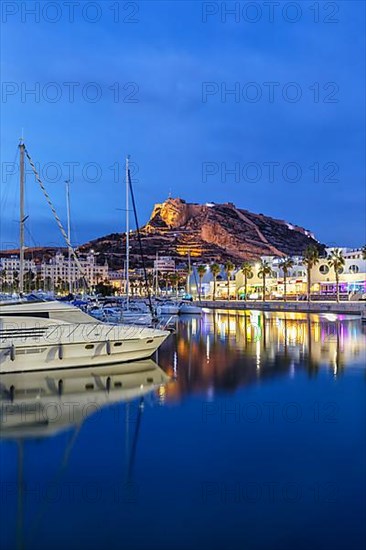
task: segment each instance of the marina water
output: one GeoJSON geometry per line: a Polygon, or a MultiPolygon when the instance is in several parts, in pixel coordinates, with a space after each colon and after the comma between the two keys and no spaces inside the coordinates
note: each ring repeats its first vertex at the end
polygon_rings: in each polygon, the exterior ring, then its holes
{"type": "MultiPolygon", "coordinates": [[[[154,359],[168,379],[152,385],[150,390],[119,399],[117,390],[111,403],[93,401],[93,392],[98,389],[98,368],[88,374],[97,380],[81,410],[70,396],[70,418],[58,428],[57,395],[54,399],[55,415],[42,425],[42,418],[23,413],[20,425],[10,431],[11,413],[6,418],[3,408],[0,447],[1,499],[2,525],[0,543],[2,549],[126,548],[130,550],[212,549],[285,550],[362,548],[365,542],[363,522],[365,515],[365,327],[358,317],[226,310],[213,312],[207,311],[200,317],[181,317],[176,322],[175,331],[163,345],[154,359]]],[[[134,364],[125,364],[124,369],[133,371],[134,364]]],[[[24,381],[30,374],[18,374],[24,381]]]]}

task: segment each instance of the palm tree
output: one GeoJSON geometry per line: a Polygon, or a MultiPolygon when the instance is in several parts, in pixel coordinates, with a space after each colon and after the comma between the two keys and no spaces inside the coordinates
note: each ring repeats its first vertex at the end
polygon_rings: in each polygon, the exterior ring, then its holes
{"type": "Polygon", "coordinates": [[[51,291],[52,284],[52,280],[50,276],[46,276],[45,279],[45,290],[50,291],[51,291]]]}
{"type": "Polygon", "coordinates": [[[12,288],[14,292],[18,289],[19,285],[19,272],[15,270],[13,273],[13,279],[12,288]]]}
{"type": "Polygon", "coordinates": [[[366,246],[365,244],[362,248],[362,259],[365,260],[366,260],[366,246]]]}
{"type": "Polygon", "coordinates": [[[6,270],[4,269],[3,268],[0,272],[1,290],[4,291],[6,284],[6,270]]]}
{"type": "Polygon", "coordinates": [[[44,280],[41,275],[41,274],[38,273],[36,276],[35,281],[36,286],[36,290],[39,290],[41,286],[44,291],[44,280]]]}
{"type": "Polygon", "coordinates": [[[24,279],[25,285],[29,293],[30,292],[33,290],[33,282],[35,278],[36,277],[34,272],[31,270],[29,270],[24,273],[24,279]]]}
{"type": "Polygon", "coordinates": [[[294,263],[292,259],[290,257],[286,257],[288,258],[285,258],[280,262],[279,267],[282,269],[284,278],[284,300],[286,303],[287,295],[287,277],[289,270],[293,267],[294,263]]]}
{"type": "MultiPolygon", "coordinates": [[[[62,292],[62,282],[63,282],[61,277],[57,277],[56,288],[58,293],[62,292]]],[[[77,283],[77,288],[79,288],[80,278],[77,283]]]]}
{"type": "Polygon", "coordinates": [[[244,277],[244,286],[245,300],[247,300],[247,279],[253,276],[253,269],[251,264],[247,261],[246,261],[242,264],[241,269],[241,271],[244,277]]]}
{"type": "Polygon", "coordinates": [[[263,260],[262,259],[258,272],[258,277],[262,278],[263,280],[263,302],[265,301],[265,297],[266,285],[265,286],[266,277],[270,275],[272,272],[271,267],[267,261],[263,260]]]}
{"type": "Polygon", "coordinates": [[[229,260],[225,263],[225,270],[227,277],[228,294],[228,298],[230,301],[230,283],[231,275],[235,268],[234,264],[229,260]]]}
{"type": "Polygon", "coordinates": [[[179,275],[175,272],[174,272],[170,274],[169,279],[172,286],[176,291],[176,295],[178,298],[178,293],[179,275]]]}
{"type": "Polygon", "coordinates": [[[199,279],[199,287],[198,292],[199,300],[201,301],[202,284],[202,280],[206,272],[206,266],[204,265],[200,265],[197,267],[197,271],[199,279]]]}
{"type": "Polygon", "coordinates": [[[333,268],[335,273],[336,283],[337,304],[339,301],[339,275],[341,270],[345,264],[345,260],[343,254],[341,250],[336,248],[336,249],[332,250],[327,259],[329,267],[333,268]]]}
{"type": "Polygon", "coordinates": [[[309,303],[311,299],[311,270],[319,261],[319,253],[318,248],[314,245],[309,245],[304,252],[303,259],[303,263],[307,269],[307,299],[309,303]]]}
{"type": "Polygon", "coordinates": [[[152,291],[153,289],[154,280],[154,276],[152,272],[148,272],[147,275],[147,282],[145,290],[146,290],[146,294],[148,294],[148,291],[152,291]]]}
{"type": "Polygon", "coordinates": [[[163,278],[165,286],[165,295],[167,295],[168,291],[168,284],[170,277],[171,274],[167,272],[165,273],[163,273],[163,278]]]}
{"type": "Polygon", "coordinates": [[[214,282],[213,299],[215,302],[216,296],[216,280],[221,270],[221,269],[219,265],[220,264],[214,263],[210,266],[210,271],[212,274],[214,278],[214,282]]]}

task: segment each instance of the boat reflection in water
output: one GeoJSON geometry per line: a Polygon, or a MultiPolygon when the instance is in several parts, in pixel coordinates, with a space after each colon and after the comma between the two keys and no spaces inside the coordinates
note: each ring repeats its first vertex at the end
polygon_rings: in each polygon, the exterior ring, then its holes
{"type": "Polygon", "coordinates": [[[35,371],[30,373],[4,374],[0,376],[0,401],[1,405],[0,438],[33,438],[46,437],[75,426],[79,426],[88,417],[106,407],[117,403],[131,401],[144,396],[167,382],[168,377],[152,359],[103,367],[35,371]]]}
{"type": "MultiPolygon", "coordinates": [[[[118,406],[118,414],[124,406],[123,424],[125,455],[124,472],[116,483],[117,489],[123,480],[125,489],[131,492],[134,488],[132,475],[144,404],[147,396],[156,393],[156,400],[159,401],[159,389],[170,379],[152,359],[111,366],[41,371],[0,375],[0,443],[16,445],[16,457],[12,452],[14,464],[16,463],[16,481],[7,481],[6,472],[1,472],[1,484],[4,489],[2,496],[11,509],[12,497],[16,497],[16,517],[13,537],[9,528],[3,532],[4,547],[33,548],[36,544],[31,535],[41,526],[50,503],[34,481],[32,473],[28,471],[29,459],[27,449],[34,444],[52,439],[59,445],[64,432],[68,432],[61,456],[53,466],[53,473],[49,476],[43,474],[41,488],[51,487],[51,492],[58,491],[63,487],[62,479],[66,472],[73,449],[80,436],[84,424],[94,415],[98,415],[114,406],[118,406]],[[26,509],[29,513],[29,501],[38,510],[32,514],[33,522],[29,531],[25,529],[26,509]]],[[[121,428],[119,414],[109,425],[112,439],[121,428]]],[[[99,446],[96,440],[95,449],[99,446]]]]}
{"type": "Polygon", "coordinates": [[[286,375],[295,376],[296,371],[307,371],[310,376],[315,374],[321,369],[327,369],[335,376],[341,374],[348,364],[361,368],[365,366],[366,358],[366,349],[365,328],[358,317],[353,316],[326,314],[277,313],[257,311],[216,310],[211,312],[207,309],[203,318],[180,319],[176,327],[176,334],[159,351],[159,363],[174,381],[169,384],[167,390],[167,399],[172,399],[193,391],[229,391],[265,378],[286,375]]]}

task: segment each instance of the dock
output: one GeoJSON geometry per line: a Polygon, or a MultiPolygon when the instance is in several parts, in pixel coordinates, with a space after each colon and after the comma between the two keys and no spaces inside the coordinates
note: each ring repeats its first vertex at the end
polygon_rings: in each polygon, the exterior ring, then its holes
{"type": "Polygon", "coordinates": [[[279,312],[319,313],[327,313],[357,315],[360,316],[366,309],[366,301],[331,302],[321,301],[312,302],[302,301],[275,301],[273,300],[264,302],[262,301],[227,300],[201,300],[202,307],[213,309],[249,310],[255,310],[279,312]]]}

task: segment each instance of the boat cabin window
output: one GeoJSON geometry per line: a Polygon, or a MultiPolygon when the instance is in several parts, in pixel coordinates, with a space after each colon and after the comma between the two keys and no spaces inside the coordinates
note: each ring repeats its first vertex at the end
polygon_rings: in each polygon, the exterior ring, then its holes
{"type": "Polygon", "coordinates": [[[20,317],[29,317],[46,318],[50,318],[49,313],[50,312],[9,312],[5,313],[1,312],[1,317],[5,317],[10,316],[15,317],[13,316],[20,317]]]}

